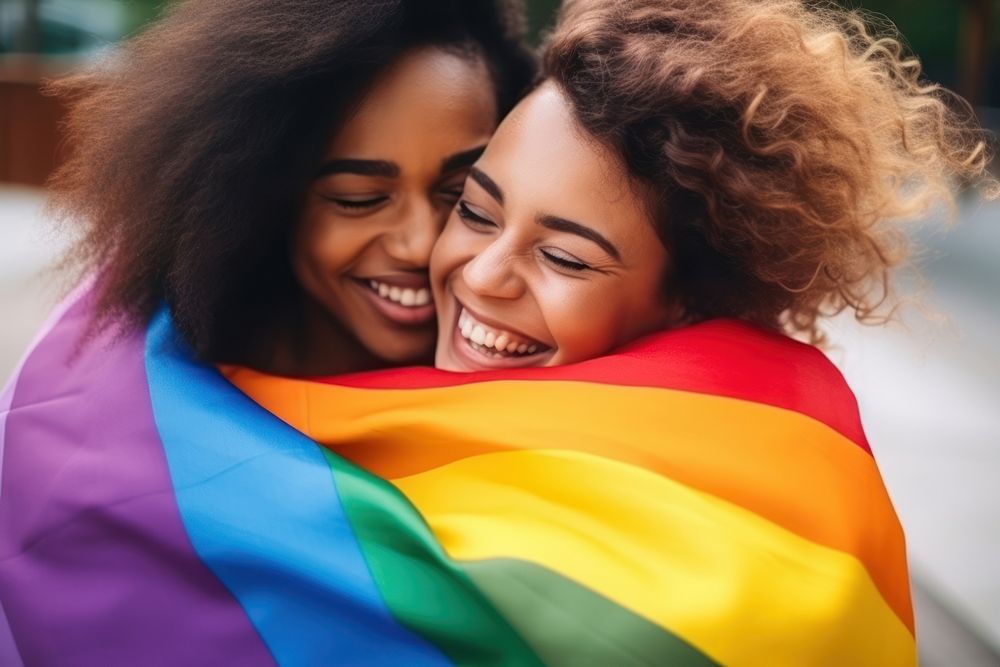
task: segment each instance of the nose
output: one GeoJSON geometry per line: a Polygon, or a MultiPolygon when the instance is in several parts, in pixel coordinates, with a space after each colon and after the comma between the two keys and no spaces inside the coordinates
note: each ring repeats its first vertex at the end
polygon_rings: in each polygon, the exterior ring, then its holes
{"type": "Polygon", "coordinates": [[[414,198],[405,205],[392,229],[382,237],[387,254],[400,263],[413,268],[424,268],[428,267],[431,251],[441,231],[449,211],[424,198],[414,198]]]}
{"type": "Polygon", "coordinates": [[[465,264],[462,270],[462,277],[468,289],[482,297],[513,300],[519,298],[524,292],[525,283],[517,268],[517,256],[511,246],[500,236],[481,249],[474,257],[465,264]]]}

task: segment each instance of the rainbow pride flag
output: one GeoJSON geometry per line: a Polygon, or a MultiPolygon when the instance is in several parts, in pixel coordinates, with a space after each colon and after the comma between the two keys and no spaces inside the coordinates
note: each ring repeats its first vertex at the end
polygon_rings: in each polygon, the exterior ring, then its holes
{"type": "Polygon", "coordinates": [[[813,348],[733,322],[717,321],[651,337],[608,357],[562,368],[467,374],[410,368],[311,381],[268,376],[240,368],[215,369],[193,361],[164,311],[145,330],[113,341],[108,333],[81,343],[92,296],[86,292],[61,310],[31,350],[0,399],[0,665],[915,665],[916,657],[903,534],[863,435],[853,396],[831,364],[813,348]]]}

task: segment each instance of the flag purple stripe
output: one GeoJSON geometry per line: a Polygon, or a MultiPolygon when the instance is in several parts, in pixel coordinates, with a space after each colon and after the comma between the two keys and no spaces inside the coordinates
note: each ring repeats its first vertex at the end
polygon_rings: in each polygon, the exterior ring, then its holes
{"type": "Polygon", "coordinates": [[[132,335],[113,343],[110,335],[95,336],[69,365],[87,321],[90,293],[75,302],[50,332],[31,350],[20,372],[6,418],[2,497],[0,501],[0,597],[21,658],[28,665],[271,665],[273,659],[238,603],[197,557],[182,526],[160,439],[154,427],[144,365],[144,336],[132,335]]]}
{"type": "Polygon", "coordinates": [[[7,667],[23,667],[23,662],[20,657],[20,654],[15,643],[8,624],[2,602],[0,600],[0,665],[7,667]]]}
{"type": "MultiPolygon", "coordinates": [[[[6,423],[17,382],[28,355],[51,330],[65,314],[68,309],[88,290],[92,287],[92,279],[87,279],[69,294],[49,315],[29,345],[25,354],[20,360],[0,393],[0,503],[3,503],[3,477],[6,423]]],[[[23,662],[13,637],[2,601],[0,596],[0,664],[9,667],[23,667],[23,662]]]]}
{"type": "Polygon", "coordinates": [[[51,312],[29,345],[28,350],[19,362],[0,393],[0,499],[2,499],[2,489],[6,418],[10,408],[14,393],[16,384],[29,354],[56,325],[71,307],[87,292],[92,288],[93,278],[87,278],[77,287],[51,312]]]}

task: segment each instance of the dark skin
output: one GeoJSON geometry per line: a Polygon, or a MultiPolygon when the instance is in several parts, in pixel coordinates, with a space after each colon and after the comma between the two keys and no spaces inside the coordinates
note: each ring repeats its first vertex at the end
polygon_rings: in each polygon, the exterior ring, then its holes
{"type": "Polygon", "coordinates": [[[496,100],[484,63],[431,47],[408,52],[374,81],[355,113],[341,126],[327,148],[324,162],[307,192],[303,213],[292,243],[292,266],[306,297],[301,324],[278,331],[253,352],[254,366],[268,372],[286,375],[329,375],[431,361],[436,334],[435,311],[430,295],[428,269],[431,249],[459,195],[470,166],[479,156],[496,126],[496,100]]]}

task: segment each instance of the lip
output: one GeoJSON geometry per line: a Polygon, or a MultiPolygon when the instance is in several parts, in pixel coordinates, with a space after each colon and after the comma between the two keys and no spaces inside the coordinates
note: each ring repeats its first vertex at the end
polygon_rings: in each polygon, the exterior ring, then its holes
{"type": "Polygon", "coordinates": [[[556,348],[550,347],[535,354],[515,357],[493,357],[485,355],[473,349],[462,335],[458,328],[458,317],[463,308],[477,320],[484,324],[497,329],[508,331],[527,339],[537,340],[507,326],[502,325],[495,320],[481,316],[475,311],[469,308],[456,298],[455,301],[457,306],[451,326],[452,338],[451,343],[459,362],[471,370],[482,370],[520,368],[541,366],[554,355],[556,348]]]}
{"type": "Polygon", "coordinates": [[[377,312],[394,324],[409,327],[416,327],[433,322],[436,311],[433,301],[423,306],[411,307],[406,307],[379,296],[369,285],[368,280],[374,280],[401,287],[408,287],[419,289],[422,285],[418,283],[404,284],[400,282],[391,282],[387,279],[378,278],[362,279],[356,279],[352,281],[377,312]]]}

